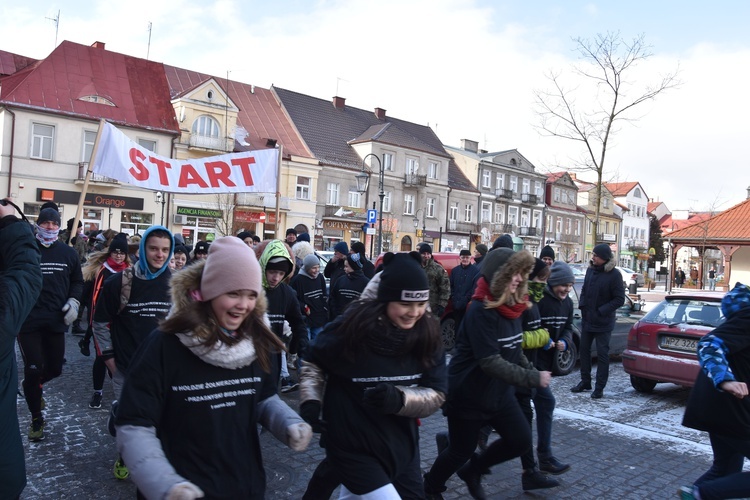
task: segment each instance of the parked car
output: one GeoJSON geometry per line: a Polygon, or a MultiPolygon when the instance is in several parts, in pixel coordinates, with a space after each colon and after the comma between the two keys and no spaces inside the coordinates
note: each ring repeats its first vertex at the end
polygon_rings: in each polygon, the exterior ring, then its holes
{"type": "Polygon", "coordinates": [[[641,273],[639,273],[631,269],[617,266],[616,269],[622,274],[626,289],[630,284],[635,283],[639,287],[645,286],[645,276],[641,273]]]}
{"type": "Polygon", "coordinates": [[[658,383],[667,382],[692,387],[700,367],[697,359],[696,348],[698,340],[724,321],[724,317],[720,306],[724,293],[695,291],[697,293],[669,295],[634,325],[628,336],[627,347],[622,356],[623,369],[630,375],[631,384],[637,392],[650,393],[658,383]]]}
{"type": "MultiPolygon", "coordinates": [[[[613,330],[610,342],[610,355],[618,355],[625,349],[627,336],[633,326],[643,317],[642,303],[633,301],[627,294],[625,302],[617,311],[615,327],[613,330]]],[[[573,369],[579,357],[582,319],[579,307],[579,287],[574,286],[570,294],[574,307],[573,334],[573,343],[566,351],[558,352],[554,360],[552,373],[557,376],[569,374],[573,369]]],[[[596,356],[596,344],[592,343],[592,356],[596,356]]]]}
{"type": "MultiPolygon", "coordinates": [[[[332,251],[316,251],[320,261],[320,272],[323,273],[326,267],[326,266],[333,256],[334,252],[332,251]]],[[[330,289],[330,278],[326,277],[325,278],[327,289],[330,289]]]]}

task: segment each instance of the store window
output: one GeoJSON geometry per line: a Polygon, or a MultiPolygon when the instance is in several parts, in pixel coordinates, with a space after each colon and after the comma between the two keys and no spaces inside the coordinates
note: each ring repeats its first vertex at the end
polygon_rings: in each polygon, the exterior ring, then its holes
{"type": "Polygon", "coordinates": [[[147,228],[153,225],[153,221],[154,215],[150,213],[134,212],[127,212],[123,211],[121,214],[121,220],[120,231],[130,235],[139,234],[143,234],[147,228]]]}

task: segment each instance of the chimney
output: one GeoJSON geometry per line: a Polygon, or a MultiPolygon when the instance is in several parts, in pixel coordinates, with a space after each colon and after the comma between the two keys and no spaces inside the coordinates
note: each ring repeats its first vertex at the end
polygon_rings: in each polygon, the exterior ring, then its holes
{"type": "Polygon", "coordinates": [[[466,139],[462,139],[461,142],[461,148],[466,151],[477,153],[478,151],[478,143],[479,142],[466,139]]]}
{"type": "Polygon", "coordinates": [[[750,185],[747,189],[747,199],[750,199],[750,185]]]}
{"type": "Polygon", "coordinates": [[[105,50],[105,43],[103,42],[97,41],[92,44],[93,49],[94,48],[105,50]]]}
{"type": "Polygon", "coordinates": [[[334,96],[333,99],[333,104],[336,109],[343,109],[345,106],[345,98],[336,96],[334,96]]]}
{"type": "Polygon", "coordinates": [[[576,173],[574,172],[569,172],[569,175],[573,181],[576,181],[577,179],[576,173]]]}
{"type": "Polygon", "coordinates": [[[377,119],[381,120],[385,120],[386,114],[386,110],[382,108],[378,107],[377,106],[374,110],[375,115],[377,119]]]}

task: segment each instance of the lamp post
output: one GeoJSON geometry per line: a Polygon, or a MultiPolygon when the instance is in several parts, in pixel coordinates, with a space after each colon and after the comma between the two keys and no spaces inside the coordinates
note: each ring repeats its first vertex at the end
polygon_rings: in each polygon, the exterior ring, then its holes
{"type": "Polygon", "coordinates": [[[382,227],[383,217],[384,185],[384,174],[380,158],[374,153],[366,154],[362,161],[362,171],[354,176],[357,182],[357,190],[361,193],[368,193],[370,173],[365,170],[367,157],[372,157],[377,160],[378,166],[378,183],[380,204],[379,207],[379,220],[378,237],[377,256],[382,252],[382,244],[383,232],[382,227]]]}
{"type": "Polygon", "coordinates": [[[414,216],[413,221],[415,229],[418,229],[420,220],[419,218],[419,214],[422,213],[422,219],[421,217],[422,227],[422,233],[421,237],[424,242],[424,235],[426,230],[425,219],[425,214],[424,209],[418,209],[415,213],[415,218],[414,216]]]}
{"type": "Polygon", "coordinates": [[[156,203],[160,203],[161,205],[161,221],[160,225],[164,227],[164,212],[166,201],[166,196],[164,192],[160,191],[156,191],[154,196],[156,203]]]}

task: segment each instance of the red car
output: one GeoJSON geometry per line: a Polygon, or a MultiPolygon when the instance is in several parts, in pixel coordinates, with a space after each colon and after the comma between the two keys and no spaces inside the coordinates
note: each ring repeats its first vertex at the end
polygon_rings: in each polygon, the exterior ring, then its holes
{"type": "Polygon", "coordinates": [[[637,392],[650,393],[658,383],[667,382],[689,387],[693,385],[699,369],[696,351],[697,342],[725,320],[720,306],[723,293],[697,291],[693,293],[681,293],[668,296],[632,327],[628,335],[627,348],[622,354],[622,362],[625,372],[630,375],[632,385],[637,392]]]}

